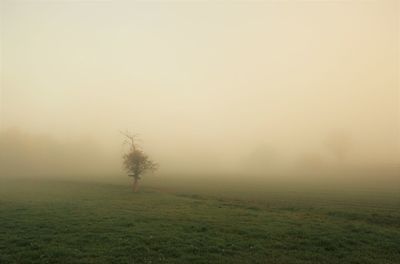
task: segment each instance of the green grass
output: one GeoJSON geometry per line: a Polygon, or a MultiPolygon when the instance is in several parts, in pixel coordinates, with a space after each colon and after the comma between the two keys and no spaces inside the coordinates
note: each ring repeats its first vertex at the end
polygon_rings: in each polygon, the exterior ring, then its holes
{"type": "Polygon", "coordinates": [[[0,182],[0,263],[286,263],[380,263],[400,263],[400,201],[397,193],[385,193],[379,194],[374,192],[346,194],[317,191],[272,191],[257,199],[250,196],[225,193],[221,195],[205,192],[165,192],[146,186],[138,193],[132,193],[128,187],[121,185],[67,182],[4,180],[0,182]]]}

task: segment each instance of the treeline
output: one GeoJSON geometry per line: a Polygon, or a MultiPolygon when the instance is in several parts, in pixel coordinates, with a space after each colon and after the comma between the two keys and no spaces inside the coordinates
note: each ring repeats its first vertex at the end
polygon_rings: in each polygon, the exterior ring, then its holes
{"type": "Polygon", "coordinates": [[[114,170],[105,154],[97,144],[89,139],[82,139],[66,142],[62,142],[47,135],[38,135],[25,133],[17,129],[11,129],[0,133],[0,176],[5,177],[11,177],[20,176],[24,177],[39,176],[52,177],[75,176],[79,177],[84,176],[109,174],[114,170]]]}

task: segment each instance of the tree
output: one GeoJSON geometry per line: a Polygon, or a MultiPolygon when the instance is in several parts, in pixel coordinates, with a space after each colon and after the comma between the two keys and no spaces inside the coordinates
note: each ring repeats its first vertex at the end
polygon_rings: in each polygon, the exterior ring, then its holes
{"type": "Polygon", "coordinates": [[[123,155],[123,165],[129,176],[133,178],[133,192],[137,192],[139,185],[139,181],[144,174],[149,171],[153,172],[158,168],[158,164],[152,161],[145,153],[137,143],[137,138],[135,135],[128,133],[122,133],[126,138],[123,144],[128,144],[129,148],[128,152],[123,155]]]}
{"type": "Polygon", "coordinates": [[[328,149],[336,158],[339,161],[343,161],[347,155],[350,149],[351,145],[351,140],[350,136],[344,133],[339,133],[339,132],[330,135],[325,142],[328,149]]]}
{"type": "Polygon", "coordinates": [[[257,174],[262,174],[276,172],[279,162],[278,154],[276,150],[271,146],[267,144],[259,144],[247,157],[244,162],[244,168],[246,171],[246,173],[251,172],[257,174]]]}

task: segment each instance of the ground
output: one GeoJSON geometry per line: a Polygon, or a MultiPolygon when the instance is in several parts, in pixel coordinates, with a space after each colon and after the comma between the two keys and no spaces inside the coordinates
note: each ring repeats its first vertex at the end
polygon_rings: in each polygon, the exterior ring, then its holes
{"type": "Polygon", "coordinates": [[[70,182],[64,181],[2,180],[0,187],[0,263],[286,263],[380,263],[400,263],[400,202],[398,193],[385,192],[381,194],[364,192],[360,195],[328,195],[323,192],[288,192],[284,194],[270,191],[264,198],[251,199],[247,196],[195,192],[169,191],[145,185],[139,193],[133,193],[127,186],[118,184],[70,182]]]}

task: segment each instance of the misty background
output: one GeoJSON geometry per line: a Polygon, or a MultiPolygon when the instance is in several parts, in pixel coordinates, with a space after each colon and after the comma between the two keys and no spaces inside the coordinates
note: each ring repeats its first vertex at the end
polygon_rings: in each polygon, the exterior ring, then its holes
{"type": "Polygon", "coordinates": [[[334,179],[350,175],[363,179],[397,178],[400,173],[400,99],[399,88],[400,4],[394,1],[292,1],[272,1],[247,3],[173,2],[53,1],[0,1],[1,19],[0,177],[32,176],[118,179],[123,176],[121,159],[124,149],[120,132],[128,130],[140,135],[142,148],[160,165],[158,175],[185,175],[189,177],[251,175],[267,179],[277,177],[301,178],[305,175],[334,179]]]}

